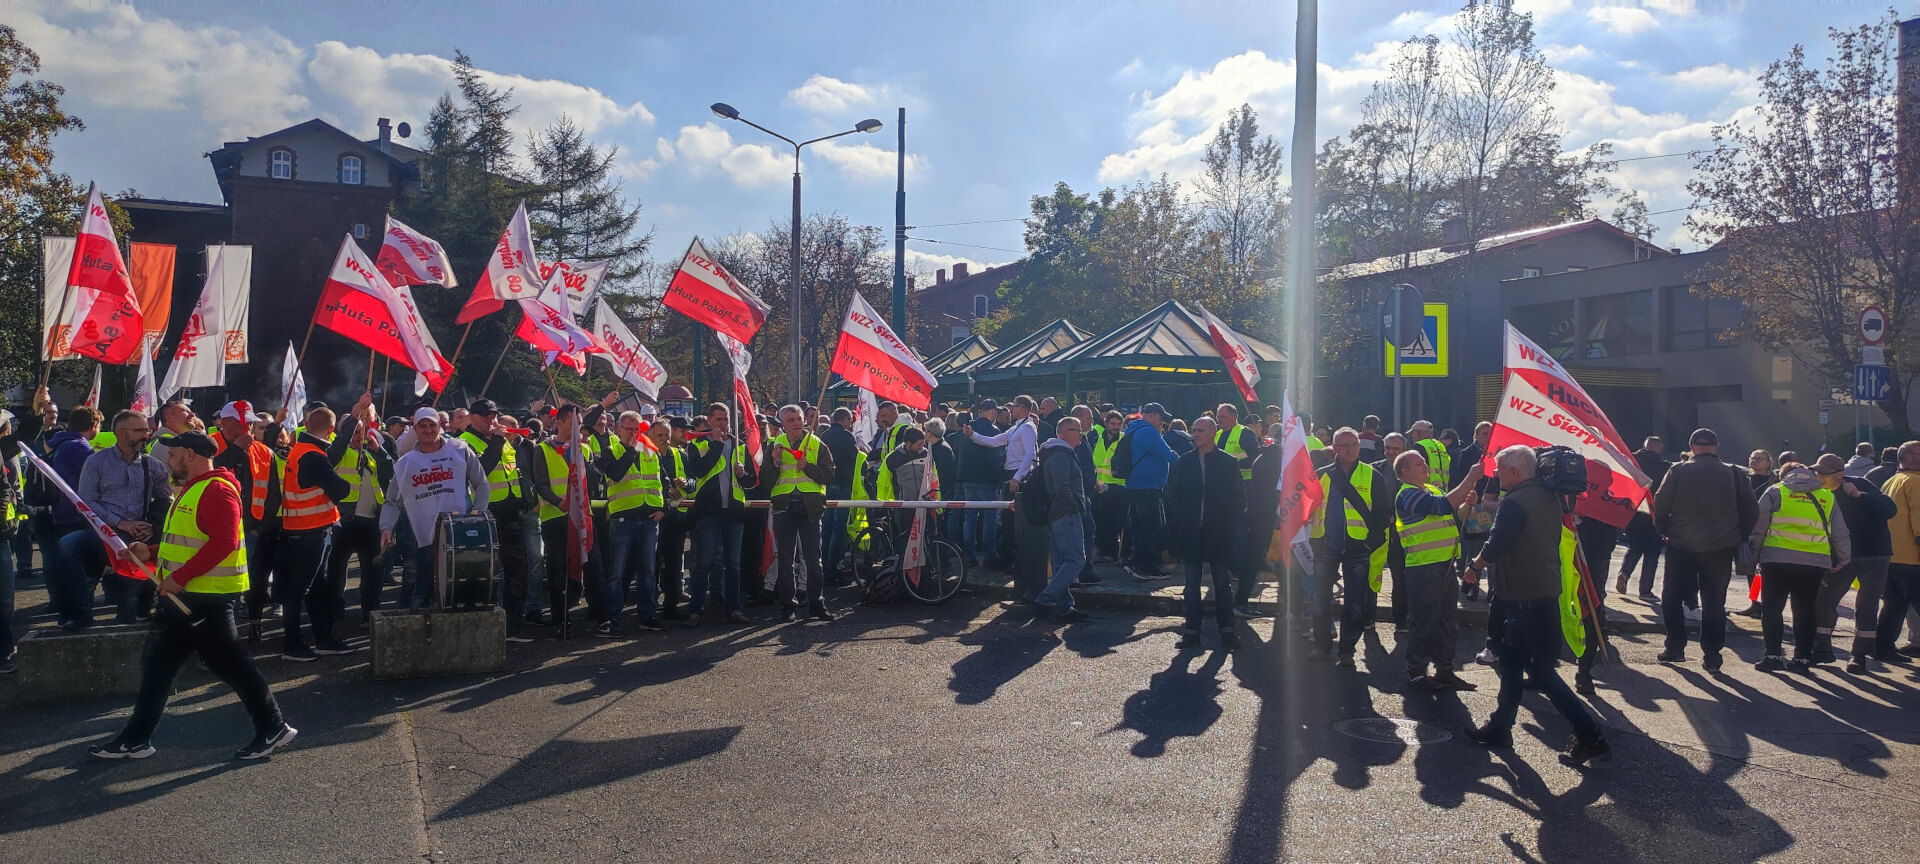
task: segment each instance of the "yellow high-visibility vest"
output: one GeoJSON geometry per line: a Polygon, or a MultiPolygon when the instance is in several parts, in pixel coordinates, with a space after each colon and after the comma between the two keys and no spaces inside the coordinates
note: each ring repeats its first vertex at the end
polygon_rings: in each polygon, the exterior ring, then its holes
{"type": "MultiPolygon", "coordinates": [[[[210,473],[189,486],[175,501],[166,518],[157,557],[160,578],[168,578],[203,548],[211,539],[197,524],[197,506],[210,483],[217,482],[226,483],[237,499],[239,490],[230,480],[210,473]]],[[[191,593],[214,594],[238,594],[246,591],[249,586],[245,545],[242,541],[221,562],[206,572],[188,581],[184,590],[191,593]]],[[[241,521],[236,515],[234,530],[235,537],[243,537],[241,521]]]]}

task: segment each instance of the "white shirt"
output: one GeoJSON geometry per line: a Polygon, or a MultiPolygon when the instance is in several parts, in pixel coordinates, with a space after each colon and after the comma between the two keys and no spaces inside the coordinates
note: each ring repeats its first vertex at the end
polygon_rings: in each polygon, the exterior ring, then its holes
{"type": "Polygon", "coordinates": [[[1030,471],[1037,448],[1037,424],[1030,415],[1001,433],[990,437],[980,435],[969,427],[968,435],[977,444],[990,447],[1004,447],[1003,464],[1006,469],[1013,472],[1014,480],[1023,480],[1030,471]]]}
{"type": "Polygon", "coordinates": [[[406,513],[418,544],[423,548],[431,548],[434,526],[439,513],[460,513],[473,509],[475,501],[485,503],[489,493],[487,478],[478,458],[467,448],[443,439],[443,445],[433,452],[412,450],[397,460],[381,517],[382,530],[391,530],[397,525],[402,507],[406,513]]]}

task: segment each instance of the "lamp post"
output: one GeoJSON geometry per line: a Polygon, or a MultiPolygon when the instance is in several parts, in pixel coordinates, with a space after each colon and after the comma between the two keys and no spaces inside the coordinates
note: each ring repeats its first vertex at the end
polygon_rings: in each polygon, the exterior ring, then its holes
{"type": "Polygon", "coordinates": [[[745,118],[733,107],[725,103],[715,103],[710,106],[714,114],[724,119],[739,121],[779,139],[793,147],[795,164],[792,197],[789,300],[790,304],[790,341],[791,401],[797,403],[803,396],[800,366],[801,343],[800,330],[801,307],[800,298],[801,181],[800,152],[804,146],[854,133],[874,133],[883,127],[881,121],[869,118],[858,122],[852,129],[804,141],[797,142],[745,118]]]}

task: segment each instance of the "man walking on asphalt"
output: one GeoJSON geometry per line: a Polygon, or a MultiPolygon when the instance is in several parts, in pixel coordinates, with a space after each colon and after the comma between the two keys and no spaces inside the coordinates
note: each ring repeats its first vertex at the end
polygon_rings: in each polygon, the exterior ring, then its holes
{"type": "Polygon", "coordinates": [[[1726,625],[1726,595],[1736,548],[1758,520],[1757,504],[1744,474],[1721,462],[1717,455],[1718,438],[1713,429],[1699,428],[1689,438],[1692,458],[1672,467],[1654,495],[1653,524],[1667,541],[1667,575],[1662,596],[1662,611],[1667,643],[1658,660],[1668,663],[1684,662],[1688,637],[1683,609],[1686,599],[1697,591],[1701,604],[1700,639],[1705,670],[1714,671],[1721,667],[1726,625]]]}
{"type": "Polygon", "coordinates": [[[1561,757],[1563,763],[1576,767],[1611,753],[1598,721],[1555,671],[1563,637],[1560,622],[1562,505],[1559,499],[1535,479],[1537,460],[1534,451],[1522,444],[1501,449],[1496,458],[1499,484],[1504,491],[1487,544],[1469,566],[1477,572],[1485,572],[1489,563],[1501,564],[1491,575],[1492,595],[1488,612],[1490,630],[1494,630],[1500,682],[1497,706],[1483,726],[1466,728],[1465,736],[1483,746],[1506,749],[1512,747],[1512,731],[1524,689],[1538,689],[1573,726],[1575,737],[1561,757]]]}
{"type": "Polygon", "coordinates": [[[1090,616],[1074,608],[1070,588],[1085,568],[1087,552],[1082,520],[1091,515],[1085,484],[1075,450],[1082,438],[1078,419],[1069,416],[1060,418],[1055,429],[1057,436],[1041,446],[1037,462],[1039,477],[1030,479],[1043,484],[1049,499],[1047,522],[1051,542],[1052,578],[1034,601],[1037,614],[1054,621],[1071,622],[1088,620],[1090,616]]]}
{"type": "Polygon", "coordinates": [[[1168,481],[1167,500],[1172,518],[1172,539],[1185,568],[1184,614],[1185,624],[1179,645],[1182,650],[1199,649],[1203,630],[1202,567],[1211,566],[1215,617],[1224,650],[1231,651],[1239,647],[1232,607],[1229,572],[1239,546],[1245,501],[1245,484],[1240,475],[1239,462],[1216,445],[1218,426],[1212,418],[1200,417],[1192,428],[1197,449],[1179,458],[1168,481]]]}
{"type": "Polygon", "coordinates": [[[1335,643],[1331,610],[1333,581],[1343,579],[1344,597],[1338,640],[1339,666],[1352,667],[1354,646],[1359,642],[1362,627],[1376,601],[1370,557],[1385,544],[1393,515],[1393,483],[1370,466],[1360,462],[1360,438],[1354,430],[1344,427],[1333,434],[1334,463],[1318,470],[1322,494],[1320,508],[1311,518],[1310,539],[1316,556],[1312,627],[1315,646],[1308,656],[1309,661],[1325,660],[1335,643]]]}

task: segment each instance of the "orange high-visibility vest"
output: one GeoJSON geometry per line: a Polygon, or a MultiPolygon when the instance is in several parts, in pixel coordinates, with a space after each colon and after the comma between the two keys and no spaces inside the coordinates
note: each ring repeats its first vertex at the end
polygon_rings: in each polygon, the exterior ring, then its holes
{"type": "Polygon", "coordinates": [[[282,490],[281,512],[283,528],[288,531],[304,531],[322,528],[338,523],[338,509],[320,487],[306,486],[299,481],[299,463],[308,453],[317,453],[325,458],[325,450],[305,440],[295,444],[288,455],[287,466],[282,475],[282,490]]]}
{"type": "MultiPolygon", "coordinates": [[[[257,523],[265,520],[269,486],[273,463],[272,451],[259,441],[252,441],[249,447],[247,455],[250,466],[251,484],[249,499],[249,513],[257,523]]],[[[216,430],[211,436],[217,445],[216,456],[227,448],[227,443],[216,430]]]]}

